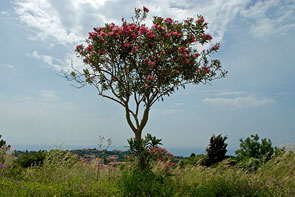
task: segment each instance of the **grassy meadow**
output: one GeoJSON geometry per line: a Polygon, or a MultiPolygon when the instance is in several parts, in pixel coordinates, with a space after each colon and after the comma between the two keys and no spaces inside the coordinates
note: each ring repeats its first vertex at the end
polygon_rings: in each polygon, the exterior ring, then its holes
{"type": "Polygon", "coordinates": [[[273,156],[269,161],[262,163],[256,168],[252,168],[254,160],[249,160],[247,165],[237,163],[231,158],[226,159],[216,165],[210,167],[200,166],[201,157],[187,158],[182,162],[176,163],[172,161],[156,161],[151,164],[151,169],[144,171],[137,170],[132,163],[127,161],[119,167],[101,166],[83,162],[78,158],[69,152],[65,151],[54,150],[47,153],[42,165],[37,165],[25,168],[19,166],[12,155],[5,155],[5,163],[0,168],[0,197],[17,196],[113,196],[210,196],[295,196],[295,154],[291,151],[287,151],[278,156],[273,156]]]}

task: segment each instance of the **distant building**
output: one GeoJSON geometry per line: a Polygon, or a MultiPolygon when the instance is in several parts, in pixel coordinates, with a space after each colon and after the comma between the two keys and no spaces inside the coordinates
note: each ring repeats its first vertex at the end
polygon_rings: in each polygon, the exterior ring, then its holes
{"type": "Polygon", "coordinates": [[[116,155],[111,155],[107,157],[107,160],[111,160],[114,161],[118,160],[118,156],[116,155]]]}
{"type": "Polygon", "coordinates": [[[104,164],[104,159],[100,158],[96,158],[92,160],[91,159],[91,163],[95,164],[96,165],[104,164]]]}
{"type": "Polygon", "coordinates": [[[96,157],[96,155],[94,154],[85,154],[84,157],[92,159],[95,159],[96,157]]]}

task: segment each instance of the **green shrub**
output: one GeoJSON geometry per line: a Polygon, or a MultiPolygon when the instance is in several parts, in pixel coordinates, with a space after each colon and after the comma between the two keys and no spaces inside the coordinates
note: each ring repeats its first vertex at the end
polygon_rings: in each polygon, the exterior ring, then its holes
{"type": "Polygon", "coordinates": [[[129,151],[129,156],[130,160],[132,160],[138,169],[145,170],[151,168],[151,161],[153,161],[157,159],[156,155],[150,150],[152,150],[160,147],[158,146],[163,144],[160,142],[162,141],[154,136],[151,136],[151,134],[147,134],[144,139],[140,140],[142,141],[138,141],[134,138],[127,139],[129,146],[128,145],[129,151]]]}
{"type": "Polygon", "coordinates": [[[63,167],[68,168],[70,168],[80,161],[80,159],[74,155],[69,151],[57,150],[52,150],[46,154],[46,157],[44,161],[44,164],[47,169],[63,167]]]}
{"type": "Polygon", "coordinates": [[[151,170],[144,170],[144,171],[137,168],[133,168],[129,169],[125,169],[122,173],[121,180],[121,185],[124,196],[173,196],[175,192],[175,187],[176,189],[175,183],[168,177],[167,177],[163,174],[157,174],[155,173],[151,170]]]}
{"type": "Polygon", "coordinates": [[[238,159],[238,160],[242,160],[246,158],[254,158],[258,159],[265,158],[265,160],[269,160],[274,152],[274,150],[272,146],[272,143],[270,139],[261,139],[261,144],[259,141],[259,137],[257,133],[256,135],[252,135],[244,140],[242,139],[240,139],[240,149],[239,149],[236,151],[235,152],[238,159]]]}
{"type": "Polygon", "coordinates": [[[179,167],[181,167],[181,168],[186,166],[189,165],[193,166],[196,165],[205,159],[207,157],[203,154],[198,154],[200,155],[193,156],[186,158],[182,159],[179,163],[179,167]]]}
{"type": "Polygon", "coordinates": [[[23,168],[27,168],[33,166],[42,166],[43,163],[46,156],[46,152],[40,150],[40,151],[37,152],[33,154],[28,154],[26,153],[15,160],[13,163],[14,166],[18,166],[23,168]]]}
{"type": "Polygon", "coordinates": [[[5,160],[5,156],[7,151],[8,150],[10,149],[10,145],[7,145],[5,140],[1,139],[2,135],[0,135],[0,163],[4,164],[5,160]]]}
{"type": "Polygon", "coordinates": [[[251,171],[256,170],[268,161],[274,156],[278,157],[279,156],[283,155],[285,152],[285,148],[281,148],[273,147],[270,139],[262,138],[260,143],[258,134],[255,135],[252,135],[244,140],[240,138],[240,147],[241,148],[236,151],[235,150],[236,156],[233,160],[237,160],[236,161],[239,167],[245,168],[251,171]]]}

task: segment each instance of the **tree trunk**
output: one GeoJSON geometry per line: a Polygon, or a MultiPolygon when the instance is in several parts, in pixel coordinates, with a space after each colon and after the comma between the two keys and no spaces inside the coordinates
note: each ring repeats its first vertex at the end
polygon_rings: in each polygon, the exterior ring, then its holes
{"type": "Polygon", "coordinates": [[[145,110],[144,111],[142,119],[140,122],[140,124],[135,127],[131,120],[130,113],[128,105],[125,106],[126,117],[128,124],[134,133],[135,135],[135,140],[137,145],[136,150],[137,148],[137,154],[139,161],[139,166],[138,166],[141,170],[145,170],[148,166],[148,158],[144,158],[146,157],[145,151],[146,151],[144,146],[142,142],[142,132],[147,123],[149,114],[149,106],[146,106],[145,110]]]}

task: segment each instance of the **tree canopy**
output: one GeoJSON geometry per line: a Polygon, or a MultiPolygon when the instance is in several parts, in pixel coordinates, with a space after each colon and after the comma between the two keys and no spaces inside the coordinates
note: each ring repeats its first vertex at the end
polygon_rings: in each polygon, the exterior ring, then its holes
{"type": "Polygon", "coordinates": [[[106,24],[102,27],[95,27],[84,44],[81,44],[76,47],[76,53],[88,67],[81,72],[75,70],[65,76],[69,80],[73,80],[79,83],[81,87],[89,84],[94,86],[98,90],[99,95],[117,102],[125,108],[127,122],[135,134],[136,138],[140,141],[142,131],[147,122],[150,108],[156,101],[163,100],[164,96],[173,94],[180,87],[184,87],[188,84],[193,84],[206,83],[215,79],[224,77],[227,72],[222,69],[220,61],[216,59],[211,59],[210,55],[218,50],[220,45],[217,43],[205,50],[199,50],[197,46],[207,44],[212,40],[212,36],[204,31],[208,28],[208,23],[204,20],[203,16],[199,16],[196,20],[193,18],[188,18],[181,22],[168,18],[164,18],[156,16],[153,17],[153,25],[150,27],[143,23],[146,18],[149,11],[145,6],[143,9],[135,9],[135,15],[130,23],[122,18],[122,25],[115,25],[114,23],[106,24]],[[139,108],[143,105],[144,109],[141,120],[139,117],[139,108]],[[130,100],[135,103],[134,109],[131,109],[130,100]]]}

